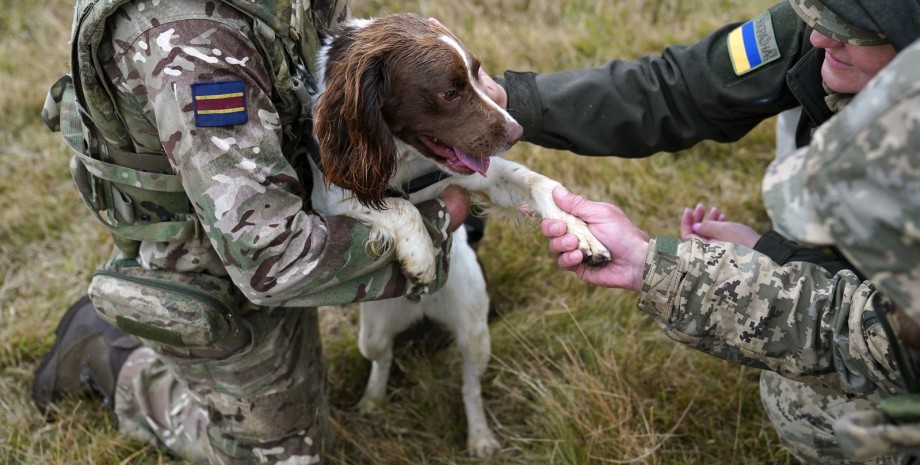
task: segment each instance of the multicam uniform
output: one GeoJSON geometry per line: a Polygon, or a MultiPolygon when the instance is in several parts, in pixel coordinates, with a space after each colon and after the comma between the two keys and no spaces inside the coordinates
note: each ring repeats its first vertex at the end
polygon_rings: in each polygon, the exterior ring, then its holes
{"type": "MultiPolygon", "coordinates": [[[[125,315],[106,315],[123,329],[150,338],[128,358],[120,373],[114,402],[122,432],[164,447],[180,457],[217,463],[317,463],[322,445],[330,440],[320,343],[315,306],[401,296],[406,282],[391,254],[372,258],[364,251],[369,228],[347,217],[321,217],[310,213],[307,152],[310,141],[306,106],[291,89],[295,71],[275,35],[283,31],[267,17],[247,14],[225,2],[188,0],[136,0],[128,2],[98,2],[96,9],[109,8],[111,16],[82,15],[94,3],[78,3],[73,58],[78,93],[98,131],[88,133],[104,148],[72,162],[80,186],[81,172],[116,179],[120,173],[158,180],[156,172],[174,173],[181,184],[179,201],[131,195],[132,183],[115,184],[104,213],[95,203],[100,197],[95,181],[83,183],[85,199],[95,213],[115,229],[120,258],[134,258],[146,268],[231,278],[247,302],[233,311],[235,337],[211,347],[169,344],[171,333],[124,325],[125,315]],[[170,227],[170,222],[194,226],[168,241],[132,241],[116,233],[153,225],[170,227]],[[143,172],[121,171],[116,167],[126,164],[143,172]]],[[[313,55],[320,32],[346,18],[345,1],[286,2],[290,8],[291,36],[306,54],[313,55]]],[[[447,257],[447,212],[439,200],[419,205],[435,244],[443,244],[441,258],[447,257]]],[[[48,112],[43,115],[53,126],[67,119],[48,112]]],[[[256,9],[282,1],[235,5],[256,9]]],[[[436,289],[446,276],[443,268],[431,290],[436,289]]],[[[302,60],[308,68],[313,65],[309,55],[302,60]]]]}

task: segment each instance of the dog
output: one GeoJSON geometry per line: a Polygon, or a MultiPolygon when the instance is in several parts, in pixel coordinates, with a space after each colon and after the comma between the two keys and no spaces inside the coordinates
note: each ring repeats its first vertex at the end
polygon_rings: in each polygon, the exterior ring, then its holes
{"type": "Polygon", "coordinates": [[[501,157],[522,136],[523,128],[502,108],[493,102],[482,89],[480,63],[449,30],[436,21],[409,14],[397,14],[368,19],[350,19],[323,42],[318,59],[318,90],[312,100],[314,137],[319,149],[313,164],[312,205],[318,211],[327,215],[344,214],[358,219],[371,227],[371,248],[381,253],[391,246],[411,284],[407,297],[360,303],[359,350],[373,365],[359,408],[363,412],[371,411],[385,399],[394,336],[425,316],[448,327],[463,357],[462,393],[468,429],[468,452],[483,459],[499,451],[500,445],[487,422],[482,404],[480,379],[490,358],[490,339],[487,322],[489,301],[483,272],[461,226],[452,236],[448,279],[441,289],[430,295],[424,292],[435,276],[437,252],[413,203],[437,197],[450,183],[470,190],[472,202],[565,221],[590,265],[606,264],[611,255],[581,221],[557,208],[550,193],[559,183],[501,157]],[[423,184],[419,191],[407,186],[423,184]]]}

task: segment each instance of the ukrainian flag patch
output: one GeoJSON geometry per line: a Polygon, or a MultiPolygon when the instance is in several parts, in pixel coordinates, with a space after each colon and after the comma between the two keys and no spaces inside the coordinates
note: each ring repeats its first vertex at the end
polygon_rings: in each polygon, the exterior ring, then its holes
{"type": "Polygon", "coordinates": [[[192,84],[192,93],[194,100],[195,121],[197,127],[214,127],[229,126],[245,124],[247,120],[245,93],[245,88],[242,80],[227,81],[192,84]]]}
{"type": "Polygon", "coordinates": [[[767,12],[747,22],[730,32],[728,36],[728,48],[734,71],[738,76],[742,75],[780,58],[780,52],[777,46],[770,13],[767,12]]]}

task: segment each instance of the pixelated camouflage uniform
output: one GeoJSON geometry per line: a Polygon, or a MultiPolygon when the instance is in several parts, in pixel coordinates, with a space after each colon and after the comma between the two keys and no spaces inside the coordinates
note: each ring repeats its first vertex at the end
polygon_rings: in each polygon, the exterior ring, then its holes
{"type": "MultiPolygon", "coordinates": [[[[509,110],[524,128],[524,140],[546,147],[562,149],[585,155],[613,155],[623,157],[645,157],[661,151],[679,151],[704,140],[735,142],[769,117],[794,110],[792,121],[780,117],[792,136],[783,142],[781,155],[808,144],[815,129],[833,116],[852,96],[832,92],[822,83],[821,70],[825,51],[813,47],[809,40],[813,27],[833,37],[865,45],[881,43],[880,26],[886,39],[899,49],[910,43],[920,30],[920,15],[909,13],[917,9],[917,1],[830,0],[845,17],[826,21],[829,10],[816,0],[784,0],[757,17],[757,22],[770,25],[770,35],[778,53],[744,74],[735,73],[728,37],[744,23],[730,24],[717,29],[695,44],[667,46],[660,54],[646,56],[633,61],[614,60],[597,67],[546,73],[506,71],[500,81],[507,89],[509,110]],[[871,15],[878,23],[863,19],[871,15]]],[[[844,396],[830,397],[831,390],[764,372],[762,396],[771,419],[783,419],[775,423],[785,444],[802,459],[837,464],[841,454],[834,441],[829,422],[817,418],[834,418],[857,407],[862,401],[844,396]]],[[[783,241],[771,241],[771,248],[782,252],[788,258],[798,258],[808,252],[783,241]]]]}
{"type": "MultiPolygon", "coordinates": [[[[920,45],[905,51],[837,117],[818,131],[810,154],[803,150],[773,163],[764,181],[765,199],[773,219],[810,244],[836,244],[871,281],[845,269],[833,273],[813,263],[791,262],[781,266],[764,255],[739,245],[657,237],[651,243],[639,303],[673,339],[730,361],[770,370],[783,376],[807,381],[818,400],[826,393],[843,393],[848,399],[861,399],[840,409],[837,417],[824,414],[835,406],[812,405],[813,399],[801,399],[802,391],[773,393],[778,402],[802,402],[801,407],[766,408],[779,429],[792,419],[772,416],[784,410],[812,416],[814,430],[796,432],[809,438],[822,455],[799,457],[804,460],[830,462],[837,460],[873,460],[892,463],[920,446],[920,417],[907,415],[899,418],[897,408],[869,409],[917,389],[915,353],[890,336],[898,332],[892,299],[919,322],[918,295],[918,198],[920,163],[916,156],[920,141],[920,45]]],[[[766,376],[762,388],[783,390],[776,376],[766,376]]]]}
{"type": "Polygon", "coordinates": [[[899,454],[906,463],[917,463],[920,458],[920,357],[918,335],[902,328],[920,322],[920,246],[917,224],[920,220],[920,158],[920,54],[920,42],[906,49],[855,98],[849,108],[818,133],[809,151],[772,167],[764,183],[765,201],[771,216],[784,223],[794,238],[810,244],[835,246],[864,274],[883,291],[907,318],[903,321],[890,312],[880,313],[880,322],[887,325],[894,358],[901,373],[905,391],[911,394],[886,398],[875,408],[845,415],[834,424],[834,430],[843,448],[850,456],[861,458],[887,454],[899,454]]]}
{"type": "MultiPolygon", "coordinates": [[[[304,118],[308,107],[296,96],[297,76],[289,56],[301,47],[306,67],[310,69],[320,33],[346,18],[345,1],[235,3],[244,10],[277,9],[247,14],[221,1],[169,0],[78,2],[74,24],[73,72],[77,98],[86,105],[81,124],[97,128],[86,131],[72,121],[77,111],[66,108],[66,80],[57,84],[51,100],[64,103],[60,111],[48,104],[43,116],[78,152],[71,165],[88,206],[115,234],[119,261],[135,259],[145,268],[230,278],[245,302],[231,314],[239,334],[212,347],[172,345],[141,328],[146,346],[134,352],[120,371],[114,405],[122,432],[164,447],[182,458],[217,463],[317,463],[322,446],[331,439],[315,306],[402,296],[407,284],[390,252],[375,258],[364,252],[369,228],[347,217],[323,217],[310,213],[307,156],[309,121],[304,118]],[[245,96],[245,120],[232,125],[197,127],[193,88],[196,83],[242,82],[245,96]],[[111,191],[99,190],[99,178],[115,182],[111,191]],[[137,185],[161,189],[152,194],[137,185]]],[[[448,214],[440,200],[419,205],[435,244],[441,244],[441,264],[446,266],[448,214]]],[[[431,289],[436,291],[447,275],[441,266],[431,289]]],[[[134,328],[120,325],[126,315],[106,315],[128,333],[134,328]]],[[[188,316],[189,326],[200,323],[188,316]]]]}

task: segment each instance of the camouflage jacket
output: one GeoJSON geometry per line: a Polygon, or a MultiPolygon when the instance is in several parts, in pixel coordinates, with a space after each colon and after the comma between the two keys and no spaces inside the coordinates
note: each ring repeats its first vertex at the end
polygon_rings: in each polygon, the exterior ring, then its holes
{"type": "Polygon", "coordinates": [[[743,246],[721,242],[706,244],[698,240],[679,240],[662,236],[652,239],[639,300],[639,308],[653,316],[667,335],[677,341],[729,361],[775,371],[790,378],[816,380],[831,388],[857,395],[867,395],[879,389],[883,394],[904,392],[904,386],[891,351],[889,341],[879,321],[879,313],[891,311],[891,302],[880,293],[872,283],[861,280],[850,270],[831,273],[812,263],[796,262],[779,265],[766,256],[743,246]]]}
{"type": "MultiPolygon", "coordinates": [[[[187,272],[205,271],[230,278],[253,303],[274,306],[311,306],[399,296],[404,292],[405,280],[391,254],[373,258],[364,251],[369,228],[348,217],[320,217],[309,210],[309,187],[301,184],[310,179],[305,155],[296,151],[297,134],[285,134],[290,112],[279,107],[290,90],[275,81],[280,60],[256,38],[254,20],[224,3],[191,0],[135,1],[125,4],[109,20],[99,46],[97,72],[109,86],[115,112],[127,130],[128,148],[141,155],[166,156],[192,205],[204,235],[185,241],[141,243],[138,260],[145,266],[187,272]]],[[[436,244],[446,244],[444,204],[434,201],[421,206],[436,244]]],[[[340,21],[346,17],[344,2],[322,2],[310,12],[340,21]]],[[[146,206],[151,215],[171,215],[167,208],[146,206]]],[[[301,31],[306,36],[316,36],[315,31],[301,31]]]]}

